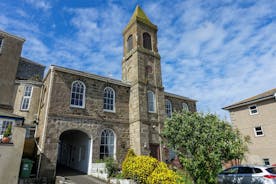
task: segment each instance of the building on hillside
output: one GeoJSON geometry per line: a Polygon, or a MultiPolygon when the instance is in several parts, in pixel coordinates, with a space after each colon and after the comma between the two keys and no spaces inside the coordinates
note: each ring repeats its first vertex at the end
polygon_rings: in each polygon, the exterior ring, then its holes
{"type": "Polygon", "coordinates": [[[173,111],[179,111],[186,109],[192,111],[196,111],[196,101],[189,98],[165,92],[162,82],[160,57],[157,46],[157,26],[151,22],[139,6],[137,6],[132,16],[130,21],[123,32],[123,39],[122,80],[117,80],[58,66],[51,66],[43,81],[42,96],[38,116],[39,121],[37,135],[39,136],[41,152],[40,175],[51,177],[55,175],[57,166],[64,165],[89,174],[91,171],[92,164],[105,157],[112,157],[121,162],[129,148],[133,148],[136,154],[141,155],[150,155],[162,160],[168,159],[160,140],[159,134],[166,116],[170,116],[173,111]]]}
{"type": "Polygon", "coordinates": [[[234,127],[238,128],[243,136],[249,135],[252,143],[249,144],[249,150],[243,163],[252,164],[269,165],[276,164],[276,112],[276,88],[271,90],[270,90],[252,97],[233,104],[229,106],[222,108],[230,112],[231,121],[234,127]]]}
{"type": "Polygon", "coordinates": [[[0,30],[0,110],[0,137],[1,141],[0,146],[0,180],[9,183],[19,183],[17,182],[22,155],[31,157],[35,154],[34,150],[35,146],[34,137],[35,128],[34,119],[38,111],[38,107],[43,76],[45,67],[39,64],[22,57],[21,56],[22,47],[25,40],[24,39],[10,34],[0,30]],[[2,141],[3,135],[9,125],[12,125],[12,134],[10,144],[3,144],[2,141]],[[24,147],[24,143],[28,142],[24,147]],[[5,171],[9,170],[9,172],[5,171]]]}

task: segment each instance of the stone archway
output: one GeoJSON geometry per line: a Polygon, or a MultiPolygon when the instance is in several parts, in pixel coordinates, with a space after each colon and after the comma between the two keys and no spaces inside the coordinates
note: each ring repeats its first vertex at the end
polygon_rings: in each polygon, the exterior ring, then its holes
{"type": "Polygon", "coordinates": [[[84,132],[80,130],[67,130],[62,133],[61,134],[59,138],[58,150],[57,165],[57,169],[60,170],[60,168],[68,168],[76,170],[87,174],[88,172],[89,162],[90,162],[92,158],[91,157],[92,153],[91,152],[91,138],[84,132]]]}

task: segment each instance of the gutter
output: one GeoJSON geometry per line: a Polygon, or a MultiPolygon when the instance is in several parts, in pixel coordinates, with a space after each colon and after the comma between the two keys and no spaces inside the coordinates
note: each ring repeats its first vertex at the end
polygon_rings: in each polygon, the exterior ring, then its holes
{"type": "Polygon", "coordinates": [[[276,100],[276,92],[273,96],[269,96],[265,97],[250,101],[246,102],[240,104],[232,105],[222,108],[222,109],[227,110],[233,109],[238,107],[242,107],[243,106],[248,105],[259,102],[266,100],[275,98],[276,100]]]}

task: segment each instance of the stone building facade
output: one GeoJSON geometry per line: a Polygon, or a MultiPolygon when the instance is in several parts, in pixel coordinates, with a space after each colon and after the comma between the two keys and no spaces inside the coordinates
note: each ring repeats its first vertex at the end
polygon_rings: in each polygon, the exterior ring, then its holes
{"type": "Polygon", "coordinates": [[[162,160],[167,160],[159,134],[165,119],[174,111],[181,111],[184,107],[191,111],[196,111],[196,101],[189,98],[165,92],[162,82],[160,57],[157,46],[157,27],[148,18],[139,6],[137,6],[129,23],[123,32],[124,48],[122,64],[122,80],[117,80],[58,66],[51,66],[43,81],[42,94],[38,114],[39,124],[36,135],[39,137],[39,144],[41,149],[40,166],[40,174],[43,176],[54,177],[60,165],[65,165],[89,174],[94,163],[106,156],[111,156],[121,164],[128,149],[132,147],[137,155],[150,155],[162,160]]]}
{"type": "Polygon", "coordinates": [[[11,36],[15,41],[8,41],[8,38],[4,38],[4,42],[8,45],[14,42],[14,51],[7,58],[5,67],[10,66],[9,72],[0,73],[1,77],[0,84],[8,90],[2,95],[8,95],[0,99],[0,106],[10,109],[10,113],[25,119],[25,125],[28,135],[34,135],[38,141],[37,148],[37,170],[40,176],[55,177],[60,165],[65,166],[90,174],[93,164],[107,157],[112,157],[121,163],[128,149],[132,147],[137,155],[150,155],[164,161],[169,159],[165,152],[165,145],[161,144],[160,132],[166,118],[171,116],[171,112],[185,110],[196,111],[196,101],[189,98],[165,92],[162,81],[160,56],[158,52],[157,42],[157,26],[150,21],[141,8],[137,6],[128,24],[123,32],[123,42],[124,46],[122,63],[122,80],[113,79],[58,66],[51,65],[43,80],[42,78],[45,67],[20,56],[24,39],[11,36]]]}

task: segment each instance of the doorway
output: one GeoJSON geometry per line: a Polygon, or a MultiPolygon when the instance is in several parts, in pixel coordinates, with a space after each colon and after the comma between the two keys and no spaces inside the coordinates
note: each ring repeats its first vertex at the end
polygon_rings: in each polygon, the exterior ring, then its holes
{"type": "Polygon", "coordinates": [[[67,170],[72,170],[72,169],[86,174],[88,173],[88,169],[90,154],[90,144],[91,140],[87,134],[79,130],[69,130],[64,132],[60,135],[58,149],[57,169],[57,173],[67,170]]]}

